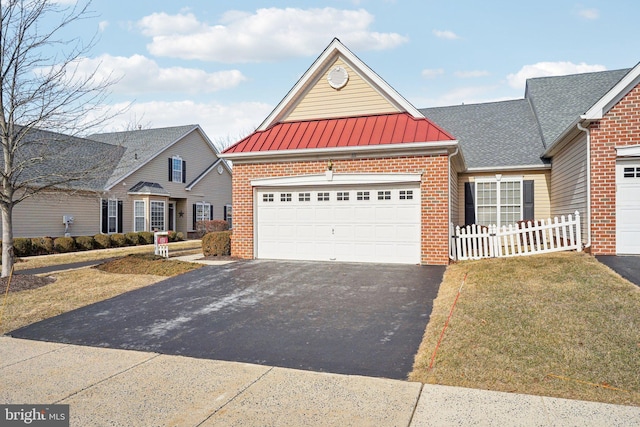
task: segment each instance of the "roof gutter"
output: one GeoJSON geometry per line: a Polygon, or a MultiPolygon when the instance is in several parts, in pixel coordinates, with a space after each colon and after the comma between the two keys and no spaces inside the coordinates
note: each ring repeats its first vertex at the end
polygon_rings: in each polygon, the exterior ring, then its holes
{"type": "Polygon", "coordinates": [[[458,140],[409,143],[402,143],[375,145],[346,147],[312,148],[285,150],[279,150],[248,152],[232,153],[221,153],[218,157],[238,163],[241,162],[260,161],[307,160],[311,158],[323,159],[330,155],[332,159],[347,158],[354,158],[359,155],[369,157],[384,157],[404,155],[447,154],[457,149],[458,145],[458,140]]]}
{"type": "Polygon", "coordinates": [[[591,244],[591,139],[590,130],[588,126],[585,129],[579,121],[576,126],[581,131],[586,133],[587,143],[587,210],[586,214],[587,226],[587,240],[585,244],[584,249],[590,248],[591,244]]]}

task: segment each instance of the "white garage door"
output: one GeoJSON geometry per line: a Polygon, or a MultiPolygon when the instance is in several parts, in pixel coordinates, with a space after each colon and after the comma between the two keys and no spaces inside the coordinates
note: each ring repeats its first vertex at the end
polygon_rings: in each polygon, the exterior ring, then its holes
{"type": "Polygon", "coordinates": [[[616,182],[617,186],[616,201],[616,239],[617,245],[616,252],[620,254],[640,254],[640,161],[633,162],[623,161],[619,161],[616,167],[616,182]]]}
{"type": "Polygon", "coordinates": [[[416,184],[403,186],[334,187],[326,188],[321,187],[262,189],[257,190],[257,258],[302,260],[329,260],[359,262],[403,263],[420,264],[420,187],[416,184]]]}

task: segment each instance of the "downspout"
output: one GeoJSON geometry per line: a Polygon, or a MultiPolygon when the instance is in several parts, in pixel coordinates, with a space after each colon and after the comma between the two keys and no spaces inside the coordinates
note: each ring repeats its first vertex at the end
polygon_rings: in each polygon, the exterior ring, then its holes
{"type": "Polygon", "coordinates": [[[591,139],[589,127],[586,128],[582,126],[580,122],[577,123],[577,128],[581,131],[586,132],[587,144],[587,210],[586,214],[587,230],[587,240],[584,246],[584,250],[590,248],[591,244],[591,139]]]}
{"type": "MultiPolygon", "coordinates": [[[[451,206],[452,208],[451,197],[452,192],[451,185],[451,159],[458,154],[459,150],[459,146],[457,146],[454,152],[449,154],[448,159],[448,219],[451,225],[451,206]]],[[[448,247],[449,257],[452,261],[456,259],[452,257],[451,236],[449,236],[448,243],[448,247]]]]}

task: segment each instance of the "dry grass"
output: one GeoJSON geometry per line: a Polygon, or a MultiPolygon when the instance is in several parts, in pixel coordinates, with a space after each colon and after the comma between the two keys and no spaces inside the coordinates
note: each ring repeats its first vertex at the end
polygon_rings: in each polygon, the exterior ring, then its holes
{"type": "Polygon", "coordinates": [[[95,267],[100,270],[111,273],[124,274],[153,275],[170,277],[196,269],[201,268],[203,264],[197,264],[175,260],[168,260],[162,257],[149,254],[131,254],[124,257],[113,260],[95,267]]]}
{"type": "Polygon", "coordinates": [[[434,306],[432,315],[416,358],[410,380],[439,384],[640,406],[640,290],[586,254],[564,253],[530,257],[463,262],[449,266],[434,306]],[[428,369],[433,352],[464,276],[468,271],[468,276],[439,349],[432,371],[428,369]]]}
{"type": "Polygon", "coordinates": [[[126,292],[156,283],[167,278],[160,276],[121,274],[108,273],[95,269],[80,269],[50,275],[57,279],[54,283],[40,288],[8,294],[4,311],[0,324],[0,334],[4,334],[10,331],[53,316],[103,300],[107,299],[126,292]]]}
{"type": "MultiPolygon", "coordinates": [[[[131,254],[153,254],[154,250],[153,244],[137,246],[78,252],[71,253],[29,257],[21,258],[15,265],[15,270],[17,271],[34,268],[71,263],[102,259],[125,256],[131,254]]],[[[191,253],[202,253],[201,240],[186,240],[188,241],[175,242],[169,244],[169,254],[179,252],[180,255],[185,255],[191,253]]]]}

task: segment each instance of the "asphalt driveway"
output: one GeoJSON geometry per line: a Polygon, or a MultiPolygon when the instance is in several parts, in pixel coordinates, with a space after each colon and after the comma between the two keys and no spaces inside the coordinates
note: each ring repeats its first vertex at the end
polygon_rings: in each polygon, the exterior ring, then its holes
{"type": "Polygon", "coordinates": [[[640,256],[602,256],[600,255],[595,257],[599,262],[603,263],[626,279],[638,286],[640,286],[640,256]]]}
{"type": "Polygon", "coordinates": [[[411,370],[414,356],[421,341],[445,268],[441,266],[428,266],[269,261],[257,260],[238,262],[221,266],[210,266],[13,331],[10,335],[21,338],[103,347],[149,351],[167,354],[259,364],[316,371],[404,379],[411,370]]]}

